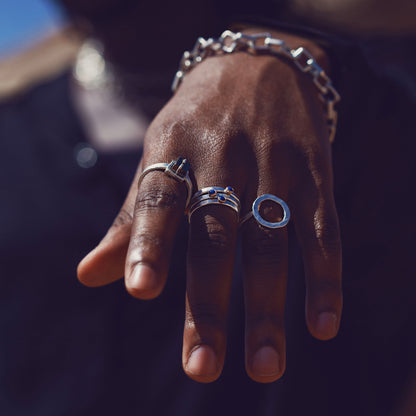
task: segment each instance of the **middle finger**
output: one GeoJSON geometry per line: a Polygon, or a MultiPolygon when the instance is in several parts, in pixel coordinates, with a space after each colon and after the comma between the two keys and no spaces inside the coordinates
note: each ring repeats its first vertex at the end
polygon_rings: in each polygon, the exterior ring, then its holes
{"type": "Polygon", "coordinates": [[[226,325],[237,238],[238,222],[238,213],[224,204],[209,204],[196,209],[191,215],[187,269],[186,319],[184,331],[183,364],[185,372],[193,379],[200,382],[212,382],[220,375],[225,357],[226,341],[226,325]]]}

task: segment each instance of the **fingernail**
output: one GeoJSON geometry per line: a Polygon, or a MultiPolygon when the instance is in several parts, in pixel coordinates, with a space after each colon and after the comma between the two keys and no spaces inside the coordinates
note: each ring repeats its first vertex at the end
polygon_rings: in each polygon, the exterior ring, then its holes
{"type": "Polygon", "coordinates": [[[154,290],[158,286],[158,282],[156,274],[152,268],[147,265],[143,264],[137,264],[134,268],[129,280],[129,286],[137,289],[146,291],[149,290],[154,290]]]}
{"type": "Polygon", "coordinates": [[[202,375],[206,376],[216,374],[218,366],[216,356],[213,349],[206,345],[201,345],[193,350],[185,367],[187,372],[196,375],[202,375]]]}
{"type": "Polygon", "coordinates": [[[337,323],[338,319],[336,314],[331,312],[324,312],[320,313],[317,320],[316,329],[318,332],[326,336],[334,336],[337,331],[337,323]]]}
{"type": "Polygon", "coordinates": [[[279,355],[273,347],[269,346],[264,346],[258,350],[255,354],[253,358],[252,365],[252,370],[256,375],[261,376],[273,376],[277,375],[280,371],[279,355]]]}

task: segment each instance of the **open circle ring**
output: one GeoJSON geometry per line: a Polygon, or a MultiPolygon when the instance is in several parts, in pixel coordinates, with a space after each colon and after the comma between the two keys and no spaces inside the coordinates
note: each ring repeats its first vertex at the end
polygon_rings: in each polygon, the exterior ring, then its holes
{"type": "Polygon", "coordinates": [[[249,219],[253,216],[256,221],[262,226],[268,228],[273,229],[285,227],[288,223],[290,219],[290,210],[286,202],[274,195],[270,194],[263,194],[254,201],[252,205],[252,211],[243,217],[240,221],[240,226],[249,219]],[[270,222],[266,220],[261,216],[260,211],[260,207],[263,202],[268,200],[272,201],[280,205],[283,211],[283,220],[276,222],[270,222]]]}

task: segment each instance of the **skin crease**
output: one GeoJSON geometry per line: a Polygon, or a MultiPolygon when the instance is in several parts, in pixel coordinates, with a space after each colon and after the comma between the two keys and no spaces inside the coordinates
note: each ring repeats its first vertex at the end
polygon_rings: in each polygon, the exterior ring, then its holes
{"type": "MultiPolygon", "coordinates": [[[[207,58],[187,75],[177,92],[153,121],[147,132],[142,161],[120,214],[100,244],[79,264],[78,279],[87,286],[105,285],[124,276],[127,292],[140,299],[152,299],[160,294],[166,281],[173,242],[185,209],[186,187],[158,171],[145,176],[139,190],[136,183],[140,172],[149,165],[183,156],[191,163],[194,191],[207,186],[233,186],[242,203],[241,215],[250,211],[252,200],[264,193],[274,194],[288,202],[303,255],[307,291],[306,300],[306,322],[311,335],[322,340],[332,339],[338,331],[342,307],[341,274],[341,247],[337,215],[333,195],[331,151],[323,108],[316,89],[309,78],[284,59],[264,55],[256,56],[245,52],[207,58]]],[[[190,225],[187,276],[186,311],[183,344],[183,367],[188,376],[199,382],[211,382],[219,378],[224,363],[226,342],[226,324],[239,220],[233,210],[213,205],[195,211],[190,225]]],[[[282,376],[285,368],[285,340],[283,320],[287,274],[287,229],[266,230],[259,227],[253,219],[244,224],[242,235],[246,320],[246,371],[253,380],[263,383],[275,381],[282,376]]],[[[328,65],[323,51],[309,40],[273,31],[273,36],[284,39],[291,47],[305,46],[327,70],[328,65]]],[[[258,33],[263,29],[254,28],[246,31],[258,33]]]]}

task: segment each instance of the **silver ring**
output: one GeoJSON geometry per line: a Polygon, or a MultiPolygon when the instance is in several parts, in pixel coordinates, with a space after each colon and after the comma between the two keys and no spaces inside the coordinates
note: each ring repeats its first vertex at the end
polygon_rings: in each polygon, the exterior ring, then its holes
{"type": "Polygon", "coordinates": [[[263,194],[254,201],[252,205],[252,211],[245,215],[240,221],[240,226],[242,225],[253,216],[256,221],[262,226],[268,228],[273,229],[285,227],[288,223],[290,219],[290,210],[286,202],[274,195],[270,194],[263,194]],[[278,204],[282,207],[284,215],[282,220],[278,222],[270,222],[265,220],[261,215],[259,209],[261,204],[266,200],[270,200],[278,204]]]}
{"type": "Polygon", "coordinates": [[[236,195],[232,187],[228,186],[224,188],[220,187],[209,187],[203,188],[195,193],[192,198],[189,206],[188,215],[188,219],[190,223],[192,214],[198,209],[206,205],[214,204],[223,205],[229,207],[234,210],[239,217],[241,203],[239,199],[236,195]]]}
{"type": "Polygon", "coordinates": [[[223,198],[230,199],[240,208],[240,201],[236,195],[233,188],[228,186],[224,188],[220,187],[207,187],[203,188],[195,193],[192,197],[192,201],[205,197],[209,197],[211,199],[217,197],[217,198],[221,197],[218,202],[224,202],[223,198]]]}
{"type": "Polygon", "coordinates": [[[192,184],[191,180],[189,176],[190,164],[185,158],[180,157],[176,160],[173,160],[169,163],[159,163],[153,164],[144,169],[140,176],[138,180],[138,185],[139,187],[145,175],[153,171],[163,171],[164,173],[178,181],[185,183],[187,190],[187,198],[185,207],[185,212],[186,212],[190,202],[192,194],[192,184]]]}

